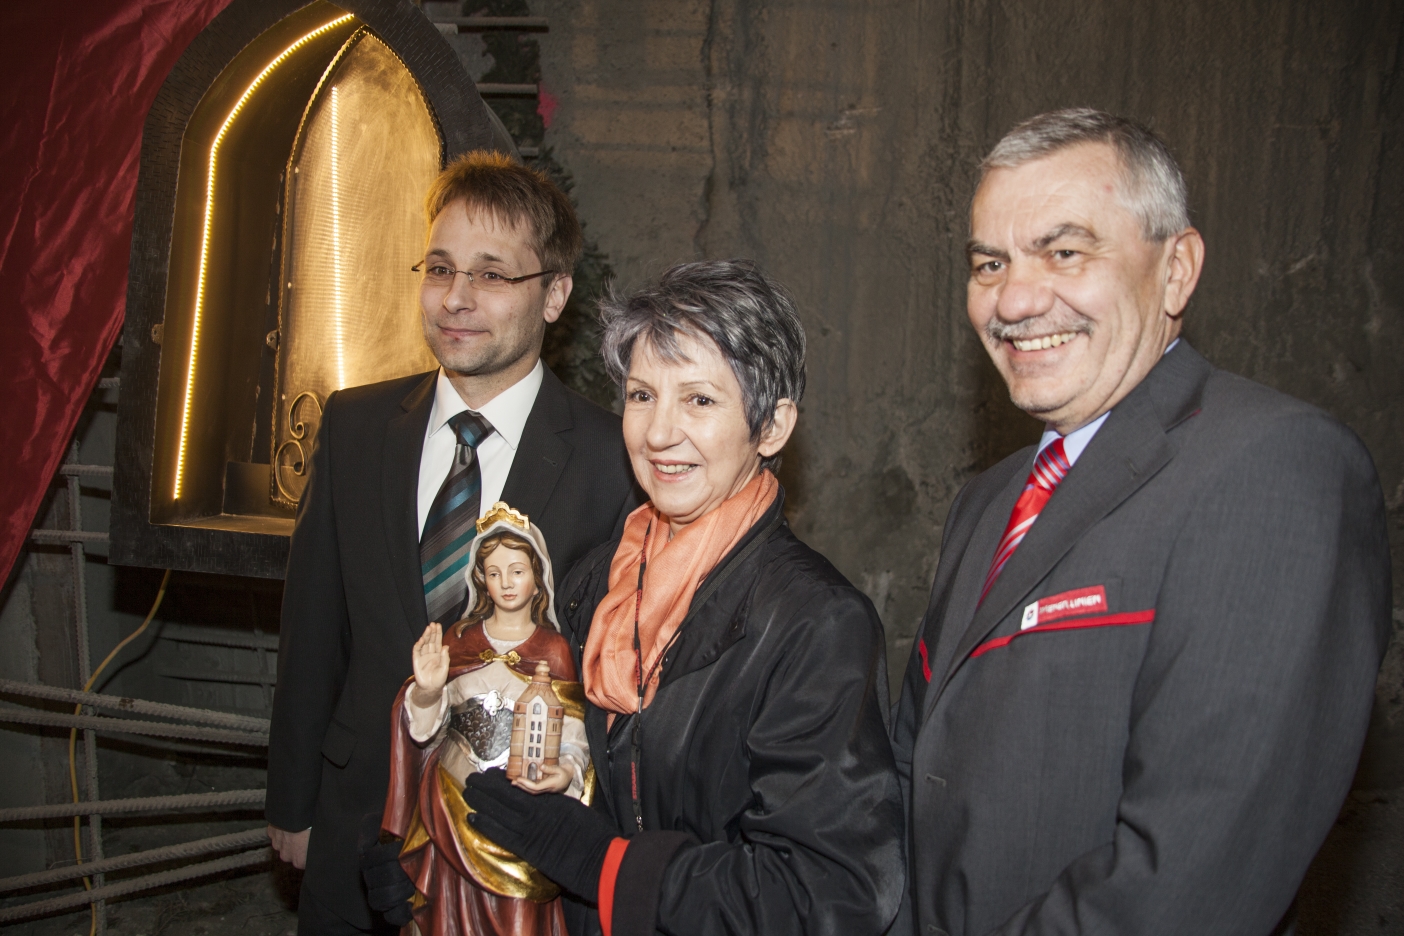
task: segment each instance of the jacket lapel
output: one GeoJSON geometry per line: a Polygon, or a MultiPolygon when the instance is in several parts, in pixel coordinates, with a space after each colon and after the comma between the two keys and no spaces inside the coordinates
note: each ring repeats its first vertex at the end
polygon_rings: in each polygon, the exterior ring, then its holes
{"type": "MultiPolygon", "coordinates": [[[[1120,402],[1054,494],[972,617],[944,671],[939,690],[927,698],[932,703],[975,647],[1036,587],[1086,532],[1154,476],[1172,459],[1175,450],[1165,433],[1198,410],[1201,393],[1212,367],[1183,341],[1160,361],[1139,387],[1120,402]]],[[[965,603],[977,602],[983,576],[962,582],[965,603]]],[[[996,521],[1002,530],[1008,511],[996,521]]]]}
{"type": "Polygon", "coordinates": [[[437,379],[437,371],[427,375],[401,403],[402,412],[391,419],[387,426],[382,456],[382,506],[393,580],[405,613],[404,619],[416,639],[428,624],[419,552],[418,509],[418,490],[420,461],[437,379]]]}
{"type": "Polygon", "coordinates": [[[742,538],[705,577],[692,597],[688,611],[678,628],[676,642],[664,655],[659,678],[659,689],[672,681],[713,663],[729,648],[746,636],[747,608],[751,592],[745,574],[749,562],[785,521],[784,514],[785,491],[781,487],[775,500],[742,538]]]}
{"type": "Polygon", "coordinates": [[[532,518],[541,516],[574,448],[558,435],[574,428],[566,388],[547,367],[540,388],[525,426],[502,493],[502,499],[516,509],[532,518]]]}
{"type": "MultiPolygon", "coordinates": [[[[937,629],[934,644],[930,639],[932,632],[924,627],[924,635],[928,640],[929,665],[934,679],[947,671],[955,657],[957,642],[966,633],[959,623],[970,621],[975,613],[980,590],[999,541],[1031,468],[1036,449],[1030,446],[1027,456],[1019,461],[1020,466],[989,502],[977,521],[969,538],[963,545],[958,541],[942,545],[943,552],[959,558],[949,575],[951,579],[937,585],[946,589],[945,606],[932,609],[943,624],[937,629]]],[[[929,686],[924,701],[927,709],[938,694],[929,686]]]]}

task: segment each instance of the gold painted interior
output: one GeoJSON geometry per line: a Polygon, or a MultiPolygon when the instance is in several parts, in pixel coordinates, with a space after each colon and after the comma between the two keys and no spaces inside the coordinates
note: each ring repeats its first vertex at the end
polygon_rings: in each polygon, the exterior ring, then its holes
{"type": "Polygon", "coordinates": [[[409,268],[421,259],[426,233],[422,199],[441,167],[441,142],[433,117],[413,76],[385,44],[363,29],[351,38],[329,67],[308,108],[288,167],[284,218],[284,256],[276,394],[271,438],[272,498],[284,504],[296,503],[306,482],[305,465],[326,398],[335,390],[430,370],[437,365],[423,338],[418,305],[418,277],[409,268]]]}
{"type": "MultiPolygon", "coordinates": [[[[194,109],[183,134],[172,224],[163,323],[150,339],[161,348],[150,496],[150,520],[156,524],[221,525],[224,511],[227,464],[266,461],[267,435],[255,453],[259,371],[277,296],[270,279],[280,264],[271,232],[277,230],[283,171],[308,102],[330,63],[360,26],[354,18],[323,0],[317,0],[276,23],[237,54],[217,76],[194,109]]],[[[266,510],[230,520],[250,524],[260,532],[282,532],[280,524],[291,526],[291,514],[263,499],[266,510]]]]}

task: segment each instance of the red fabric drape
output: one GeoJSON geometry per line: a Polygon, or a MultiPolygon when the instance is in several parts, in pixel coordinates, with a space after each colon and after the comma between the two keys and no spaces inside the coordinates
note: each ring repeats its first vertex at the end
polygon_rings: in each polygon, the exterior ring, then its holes
{"type": "Polygon", "coordinates": [[[0,264],[0,479],[0,582],[7,578],[97,375],[119,333],[124,313],[131,231],[143,123],[160,85],[189,42],[230,0],[107,0],[59,6],[30,0],[10,0],[0,16],[0,264]]]}

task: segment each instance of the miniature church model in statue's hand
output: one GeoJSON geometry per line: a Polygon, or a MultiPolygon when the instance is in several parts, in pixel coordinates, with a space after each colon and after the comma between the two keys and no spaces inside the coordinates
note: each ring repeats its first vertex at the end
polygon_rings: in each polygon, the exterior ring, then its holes
{"type": "Polygon", "coordinates": [[[535,782],[543,777],[542,766],[554,766],[558,765],[563,721],[565,710],[552,688],[549,665],[544,661],[537,664],[531,682],[515,703],[509,747],[509,757],[505,770],[507,777],[512,780],[520,778],[535,782]]]}

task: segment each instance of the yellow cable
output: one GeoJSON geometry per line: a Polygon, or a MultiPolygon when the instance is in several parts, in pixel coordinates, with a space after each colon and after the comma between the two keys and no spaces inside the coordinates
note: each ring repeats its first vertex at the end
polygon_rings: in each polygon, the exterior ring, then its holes
{"type": "MultiPolygon", "coordinates": [[[[158,593],[143,623],[115,647],[93,672],[84,687],[85,692],[90,691],[101,673],[123,648],[145,631],[153,619],[163,601],[171,574],[171,569],[166,569],[158,593]]],[[[76,775],[76,743],[77,727],[70,730],[69,749],[69,770],[73,802],[80,803],[78,782],[76,775]]],[[[81,840],[81,820],[79,816],[74,816],[74,840],[77,865],[83,863],[81,840]]],[[[95,936],[97,925],[96,905],[90,905],[91,919],[90,936],[95,936]]],[[[92,890],[91,878],[83,877],[84,889],[92,890]]],[[[75,715],[81,715],[83,705],[75,706],[75,715]]]]}

